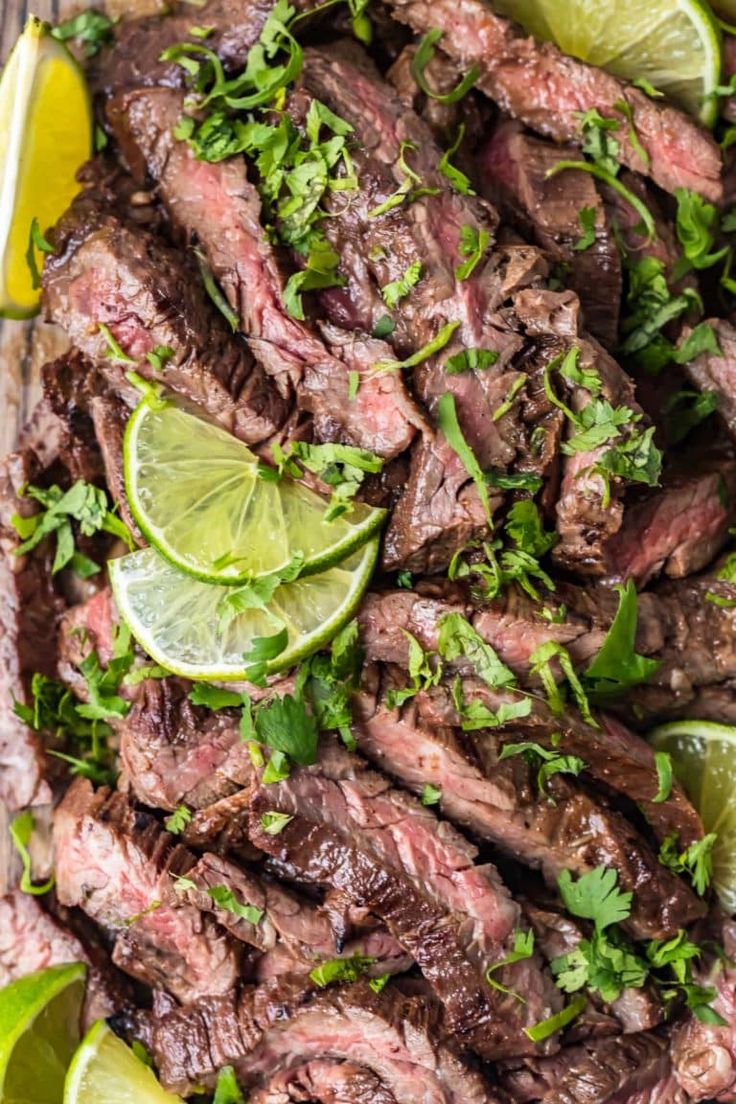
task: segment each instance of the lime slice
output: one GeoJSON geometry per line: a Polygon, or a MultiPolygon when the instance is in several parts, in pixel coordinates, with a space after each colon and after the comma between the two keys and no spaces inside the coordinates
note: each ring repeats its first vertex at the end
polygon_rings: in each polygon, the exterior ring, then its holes
{"type": "Polygon", "coordinates": [[[258,459],[246,446],[225,431],[171,404],[144,398],[128,421],[125,438],[125,473],[127,497],[136,521],[152,545],[177,568],[205,581],[230,585],[285,569],[297,552],[306,558],[301,574],[320,572],[337,563],[362,544],[381,526],[386,512],[357,502],[348,513],[330,522],[323,520],[327,502],[302,484],[287,480],[272,482],[258,477],[258,459]]]}
{"type": "Polygon", "coordinates": [[[76,1053],[67,1073],[62,1104],[174,1104],[181,1103],[181,1098],[164,1091],[153,1072],[110,1029],[104,1021],[98,1021],[89,1031],[76,1053]]]}
{"type": "Polygon", "coordinates": [[[543,0],[492,0],[492,6],[503,14],[515,19],[539,39],[555,41],[562,51],[631,81],[643,79],[708,125],[714,124],[717,113],[715,98],[709,95],[721,81],[721,38],[718,25],[708,5],[698,0],[543,0]]]}
{"type": "Polygon", "coordinates": [[[4,1104],[62,1104],[65,1073],[79,1041],[80,1010],[84,994],[85,966],[75,963],[49,968],[23,978],[0,990],[0,1101],[4,1104]]]}
{"type": "Polygon", "coordinates": [[[109,562],[110,577],[118,610],[143,648],[156,662],[175,673],[193,679],[229,680],[246,678],[249,663],[243,654],[251,651],[256,638],[273,637],[285,628],[289,638],[283,650],[267,662],[266,673],[274,673],[293,665],[328,642],[352,616],[370,580],[378,553],[378,539],[372,540],[342,563],[322,573],[280,585],[263,608],[249,608],[224,621],[221,602],[238,593],[231,588],[204,583],[180,572],[152,549],[145,549],[109,562]]]}
{"type": "MultiPolygon", "coordinates": [[[[32,222],[35,217],[42,233],[56,223],[80,188],[75,174],[92,152],[92,108],[83,73],[67,49],[48,34],[49,27],[31,15],[12,52],[0,80],[0,314],[13,318],[29,317],[38,310],[40,291],[35,287],[27,260],[32,222]]],[[[34,249],[35,262],[40,266],[43,255],[34,249]]]]}
{"type": "Polygon", "coordinates": [[[662,725],[649,734],[650,741],[657,750],[667,751],[672,757],[677,776],[701,816],[706,832],[716,832],[718,837],[713,849],[713,884],[725,908],[731,912],[736,912],[736,728],[712,722],[683,720],[662,725]]]}

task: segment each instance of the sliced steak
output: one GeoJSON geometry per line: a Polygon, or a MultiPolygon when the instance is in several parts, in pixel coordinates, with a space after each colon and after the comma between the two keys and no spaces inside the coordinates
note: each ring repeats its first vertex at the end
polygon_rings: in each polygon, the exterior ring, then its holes
{"type": "Polygon", "coordinates": [[[104,324],[143,378],[155,378],[184,397],[198,404],[228,429],[247,442],[257,442],[277,431],[288,411],[285,402],[243,345],[228,333],[225,321],[208,302],[198,270],[182,255],[144,229],[128,227],[117,215],[110,213],[104,190],[93,186],[83,191],[54,231],[56,252],[44,269],[44,301],[47,318],[63,326],[72,340],[100,369],[116,389],[129,390],[123,375],[131,365],[116,358],[100,325],[104,324]],[[158,375],[145,356],[160,345],[174,350],[158,375]]]}
{"type": "Polygon", "coordinates": [[[717,995],[711,1006],[727,1021],[725,1026],[703,1023],[692,1013],[688,1015],[684,1023],[675,1029],[672,1041],[672,1059],[677,1080],[689,1099],[695,1102],[704,1100],[733,1101],[736,1097],[736,972],[733,959],[736,954],[736,923],[729,919],[719,925],[718,940],[727,957],[726,961],[707,961],[697,968],[697,983],[716,987],[717,995]]]}
{"type": "Polygon", "coordinates": [[[729,527],[733,522],[736,505],[736,462],[729,457],[713,458],[707,466],[692,475],[693,459],[689,457],[686,471],[684,463],[665,480],[663,488],[651,491],[626,507],[621,528],[610,540],[606,548],[607,570],[613,579],[633,578],[640,587],[662,571],[668,576],[680,578],[705,568],[728,539],[729,527]]]}
{"type": "Polygon", "coordinates": [[[174,906],[167,904],[172,892],[172,866],[175,871],[177,856],[170,839],[150,815],[134,811],[120,791],[112,794],[104,788],[95,792],[88,781],[78,777],[67,792],[54,817],[57,893],[62,904],[80,906],[88,915],[117,936],[113,959],[125,970],[156,986],[166,989],[183,1002],[195,1001],[199,996],[225,993],[232,987],[239,972],[237,947],[211,919],[192,906],[174,906]]]}
{"type": "Polygon", "coordinates": [[[283,980],[159,1016],[142,1014],[139,1034],[152,1053],[165,1087],[184,1093],[194,1084],[212,1085],[222,1064],[232,1063],[245,1087],[261,1089],[276,1075],[314,1061],[346,1062],[358,1067],[389,1096],[376,1098],[402,1104],[476,1104],[496,1104],[497,1099],[480,1074],[443,1042],[443,1026],[438,1006],[425,999],[405,998],[391,987],[376,995],[364,981],[318,993],[302,979],[283,980]]]}
{"type": "Polygon", "coordinates": [[[480,67],[478,87],[498,103],[505,112],[559,142],[580,142],[582,137],[581,114],[596,107],[602,115],[621,120],[617,135],[622,163],[649,177],[669,192],[680,186],[690,188],[709,199],[718,200],[721,194],[721,159],[714,141],[691,118],[672,107],[655,100],[608,73],[561,53],[556,46],[526,37],[518,26],[496,14],[484,0],[464,0],[459,7],[453,0],[389,0],[396,17],[421,35],[436,27],[443,32],[441,47],[465,73],[473,64],[480,67]],[[644,161],[628,133],[626,117],[616,107],[622,100],[628,104],[636,134],[649,159],[644,161]]]}
{"type": "Polygon", "coordinates": [[[650,1032],[596,1040],[567,1048],[551,1058],[527,1060],[524,1066],[506,1072],[501,1078],[515,1101],[538,1104],[687,1104],[687,1098],[675,1081],[669,1056],[667,1038],[650,1032]]]}
{"type": "Polygon", "coordinates": [[[537,243],[555,264],[566,266],[564,282],[580,297],[586,328],[608,348],[614,348],[618,339],[618,311],[623,285],[621,258],[602,200],[591,177],[585,172],[561,174],[548,180],[548,174],[562,160],[583,160],[578,150],[557,146],[527,134],[517,121],[505,121],[497,127],[479,155],[484,193],[526,236],[537,243]],[[581,248],[583,210],[593,221],[594,238],[585,248],[581,248]]]}
{"type": "Polygon", "coordinates": [[[308,1101],[314,1104],[398,1104],[396,1096],[374,1072],[351,1062],[318,1059],[277,1073],[270,1080],[267,1087],[257,1090],[249,1095],[250,1104],[287,1104],[291,1102],[308,1101]]]}
{"type": "Polygon", "coordinates": [[[475,865],[477,850],[435,815],[335,745],[325,744],[316,767],[293,770],[288,780],[255,788],[250,801],[250,840],[275,859],[286,877],[336,890],[377,915],[416,962],[442,1003],[460,1045],[472,1047],[485,1056],[528,1052],[533,1049],[522,1028],[547,1016],[560,1001],[534,958],[509,969],[509,985],[524,994],[526,1004],[491,990],[482,976],[487,965],[503,957],[520,915],[493,867],[475,865]],[[278,836],[270,836],[261,829],[261,813],[275,810],[293,817],[278,836]]]}
{"type": "MultiPolygon", "coordinates": [[[[683,882],[660,865],[654,852],[632,825],[600,799],[596,800],[576,780],[558,775],[550,780],[545,793],[540,793],[537,783],[538,767],[533,767],[521,756],[500,760],[502,746],[491,730],[466,734],[444,722],[444,695],[440,694],[437,710],[432,691],[421,693],[399,710],[390,708],[373,693],[365,691],[358,697],[355,733],[360,750],[378,766],[420,796],[428,783],[440,791],[439,808],[442,814],[480,838],[493,843],[523,863],[541,870],[553,889],[562,870],[573,870],[578,876],[599,865],[617,869],[621,886],[635,893],[629,929],[636,938],[664,938],[703,915],[704,907],[683,882]]],[[[392,676],[383,681],[391,690],[392,676]]]]}
{"type": "Polygon", "coordinates": [[[374,370],[375,361],[391,359],[390,347],[373,339],[348,342],[337,330],[326,330],[324,342],[310,326],[289,316],[282,300],[284,280],[274,252],[261,224],[261,203],[256,188],[248,179],[242,157],[214,164],[195,160],[185,143],[177,142],[170,133],[182,110],[182,95],[166,89],[142,90],[119,98],[108,105],[108,113],[130,166],[136,174],[149,174],[158,184],[161,195],[175,225],[186,239],[198,241],[235,312],[256,358],[284,395],[295,389],[300,407],[313,413],[324,430],[329,425],[333,436],[390,457],[406,449],[422,419],[405,391],[399,373],[387,373],[379,379],[374,370]],[[353,401],[349,397],[349,371],[357,371],[362,382],[353,401]]]}
{"type": "Polygon", "coordinates": [[[183,803],[193,809],[202,809],[248,785],[254,779],[254,771],[247,748],[240,735],[238,714],[233,710],[212,711],[192,705],[188,697],[190,687],[179,679],[167,678],[162,680],[147,680],[142,684],[139,698],[121,726],[121,757],[129,782],[139,800],[150,806],[171,810],[183,803]]]}
{"type": "Polygon", "coordinates": [[[728,319],[710,319],[709,323],[715,333],[722,354],[706,351],[687,363],[685,369],[690,379],[701,391],[715,393],[718,400],[718,412],[732,437],[736,435],[736,329],[728,319]]]}

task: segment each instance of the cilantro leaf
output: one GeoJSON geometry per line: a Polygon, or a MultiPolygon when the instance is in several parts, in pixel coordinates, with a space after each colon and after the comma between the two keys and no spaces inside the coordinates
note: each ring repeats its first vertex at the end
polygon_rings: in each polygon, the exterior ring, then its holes
{"type": "Polygon", "coordinates": [[[35,826],[35,822],[32,812],[26,809],[16,815],[10,824],[9,829],[11,839],[21,859],[23,869],[20,884],[21,891],[30,895],[39,896],[49,892],[55,884],[55,879],[53,875],[43,885],[34,885],[32,881],[32,860],[28,848],[35,826]]]}
{"type": "Polygon", "coordinates": [[[658,857],[660,863],[677,874],[688,874],[697,893],[703,897],[710,883],[712,874],[712,851],[717,839],[717,833],[709,833],[701,840],[695,841],[682,851],[678,846],[678,835],[675,831],[662,842],[658,857]]]}
{"type": "Polygon", "coordinates": [[[583,207],[578,213],[580,223],[582,231],[581,236],[573,246],[574,251],[579,252],[585,251],[595,244],[596,240],[596,220],[597,212],[595,207],[583,207]]]}
{"type": "Polygon", "coordinates": [[[276,811],[262,813],[260,820],[262,830],[270,835],[279,835],[293,819],[291,815],[276,811]]]}
{"type": "Polygon", "coordinates": [[[442,795],[442,789],[430,783],[424,785],[421,796],[421,803],[425,806],[432,806],[437,804],[441,801],[442,795]]]}
{"type": "Polygon", "coordinates": [[[303,700],[287,694],[282,697],[276,697],[257,710],[255,721],[255,726],[257,737],[261,743],[283,753],[301,765],[307,765],[316,761],[318,737],[318,731],[315,719],[307,710],[303,700]]]}
{"type": "Polygon", "coordinates": [[[397,166],[403,174],[404,179],[397,189],[385,200],[368,212],[368,218],[375,218],[388,213],[392,210],[400,206],[406,201],[410,203],[424,195],[437,195],[441,189],[423,186],[420,177],[408,164],[406,158],[407,153],[417,149],[416,144],[410,141],[401,141],[397,166]]]}
{"type": "Polygon", "coordinates": [[[559,1012],[544,1020],[524,1029],[525,1033],[531,1041],[538,1043],[543,1042],[557,1032],[562,1030],[576,1019],[586,1007],[587,1001],[584,997],[578,996],[559,1012]]]}
{"type": "Polygon", "coordinates": [[[461,613],[449,613],[442,616],[439,621],[439,631],[438,650],[443,659],[450,661],[463,657],[471,663],[477,675],[492,689],[516,686],[516,676],[501,660],[491,645],[484,640],[461,613]]]}
{"type": "Polygon", "coordinates": [[[190,822],[192,818],[192,811],[184,804],[178,806],[164,821],[165,826],[167,831],[173,834],[181,834],[190,822]]]}
{"type": "Polygon", "coordinates": [[[668,753],[659,751],[655,753],[655,763],[658,780],[658,789],[656,795],[651,799],[655,803],[661,803],[669,799],[672,790],[673,780],[673,767],[671,757],[668,753]]]}
{"type": "Polygon", "coordinates": [[[489,526],[493,527],[493,520],[488,490],[484,475],[472,449],[468,444],[459,425],[454,394],[447,392],[440,398],[437,411],[439,425],[449,445],[460,459],[468,474],[476,486],[489,526]]]}
{"type": "Polygon", "coordinates": [[[245,1104],[245,1099],[239,1087],[233,1066],[224,1066],[219,1070],[212,1104],[245,1104]]]}
{"type": "Polygon", "coordinates": [[[699,391],[682,389],[672,394],[664,404],[663,409],[668,438],[671,444],[677,444],[686,438],[690,432],[711,415],[718,408],[720,397],[717,391],[699,391]]]}
{"type": "Polygon", "coordinates": [[[454,89],[449,92],[442,94],[435,92],[429,85],[426,79],[424,71],[434,56],[436,45],[444,33],[438,29],[431,29],[422,38],[412,59],[411,66],[411,72],[418,86],[426,95],[442,104],[450,104],[455,103],[462,99],[473,86],[480,75],[480,68],[474,64],[454,89]]]}
{"type": "Polygon", "coordinates": [[[309,979],[321,989],[337,982],[352,982],[358,980],[376,961],[375,957],[356,954],[348,958],[338,958],[324,961],[310,971],[309,979]]]}
{"type": "Polygon", "coordinates": [[[448,358],[445,367],[446,374],[455,375],[470,371],[482,371],[492,366],[497,362],[499,355],[496,351],[477,348],[469,348],[448,358]]]}
{"type": "Polygon", "coordinates": [[[249,665],[246,673],[249,680],[255,683],[264,682],[269,662],[277,657],[284,651],[288,644],[288,631],[285,625],[283,628],[270,636],[254,638],[250,649],[244,653],[243,657],[249,665]]]}
{"type": "Polygon", "coordinates": [[[390,309],[396,308],[401,300],[407,296],[411,290],[421,280],[423,267],[421,261],[415,261],[407,268],[402,277],[384,286],[381,290],[382,299],[390,309]]]}
{"type": "Polygon", "coordinates": [[[700,270],[711,267],[727,255],[728,246],[715,252],[711,252],[719,226],[718,212],[715,206],[705,200],[697,193],[685,188],[677,188],[674,193],[677,201],[676,230],[678,239],[683,249],[685,263],[676,265],[673,274],[674,279],[679,279],[690,267],[700,270]]]}
{"type": "Polygon", "coordinates": [[[473,196],[477,193],[472,189],[470,180],[464,172],[451,163],[451,159],[455,154],[464,140],[465,134],[465,124],[460,123],[456,137],[452,145],[443,153],[438,165],[438,171],[445,176],[455,190],[460,194],[473,196]]]}
{"type": "Polygon", "coordinates": [[[230,707],[240,707],[243,703],[243,694],[214,686],[206,682],[197,682],[189,694],[189,699],[193,704],[205,706],[215,711],[230,707]]]}
{"type": "Polygon", "coordinates": [[[569,653],[565,647],[555,640],[549,640],[538,646],[530,656],[530,675],[539,677],[544,687],[550,709],[557,716],[562,716],[565,706],[563,694],[551,666],[553,661],[557,662],[571,690],[578,708],[584,720],[592,727],[600,727],[592,715],[586,691],[575,670],[569,653]]]}
{"type": "Polygon", "coordinates": [[[511,995],[522,1003],[526,1000],[519,994],[499,982],[493,975],[502,968],[530,958],[534,952],[534,933],[531,929],[527,931],[516,929],[513,934],[513,949],[504,957],[487,968],[485,977],[488,984],[497,991],[511,995]]]}
{"type": "Polygon", "coordinates": [[[619,595],[618,609],[599,651],[584,672],[584,681],[592,697],[601,698],[619,693],[650,678],[660,668],[660,662],[637,654],[635,650],[635,643],[638,620],[638,597],[634,582],[630,580],[623,586],[619,585],[615,587],[619,595]]]}
{"type": "Polygon", "coordinates": [[[459,253],[467,259],[457,267],[455,271],[456,280],[462,282],[468,279],[482,259],[490,243],[490,232],[484,229],[479,229],[469,224],[465,224],[461,227],[459,253]]]}
{"type": "Polygon", "coordinates": [[[633,896],[632,892],[623,892],[617,888],[618,873],[615,869],[599,866],[574,881],[569,870],[563,870],[558,877],[558,887],[565,907],[574,916],[593,921],[597,930],[601,932],[612,925],[627,919],[630,914],[633,896]]]}
{"type": "Polygon", "coordinates": [[[499,762],[517,755],[523,755],[530,765],[537,768],[537,785],[540,795],[549,797],[547,786],[548,779],[556,774],[565,773],[577,776],[586,766],[585,760],[575,755],[563,754],[556,750],[549,750],[532,741],[524,741],[519,743],[512,743],[504,745],[499,756],[499,762]]]}
{"type": "Polygon", "coordinates": [[[105,14],[94,9],[84,11],[60,24],[51,28],[50,35],[59,41],[64,42],[74,39],[86,46],[84,53],[86,58],[90,58],[96,54],[102,46],[110,44],[113,40],[113,32],[114,22],[105,14]]]}
{"type": "Polygon", "coordinates": [[[245,905],[237,899],[232,889],[223,884],[210,887],[206,892],[216,906],[255,926],[259,924],[264,914],[263,910],[251,905],[245,905]]]}

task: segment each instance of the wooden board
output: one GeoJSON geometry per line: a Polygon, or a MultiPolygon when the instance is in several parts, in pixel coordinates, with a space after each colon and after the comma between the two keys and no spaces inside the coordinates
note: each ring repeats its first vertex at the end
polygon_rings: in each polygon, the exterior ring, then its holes
{"type": "MultiPolygon", "coordinates": [[[[67,343],[62,333],[55,327],[36,319],[30,322],[0,321],[0,457],[15,446],[19,432],[40,394],[40,371],[42,364],[66,350],[67,343]]],[[[27,18],[29,11],[40,18],[56,23],[88,6],[104,9],[114,16],[127,16],[146,13],[161,8],[160,0],[98,0],[90,5],[78,0],[0,0],[0,61],[4,63],[27,18]]]]}

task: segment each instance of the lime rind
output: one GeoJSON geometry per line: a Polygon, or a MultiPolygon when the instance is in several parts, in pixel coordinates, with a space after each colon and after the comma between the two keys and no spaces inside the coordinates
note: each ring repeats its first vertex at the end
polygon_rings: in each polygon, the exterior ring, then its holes
{"type": "Polygon", "coordinates": [[[47,968],[17,980],[0,991],[0,1100],[44,1104],[61,1100],[61,1086],[66,1066],[79,1040],[79,1019],[84,992],[85,964],[72,963],[47,968]],[[38,1084],[42,1073],[44,1085],[38,1084]]]}
{"type": "Polygon", "coordinates": [[[152,1070],[143,1064],[128,1046],[115,1036],[103,1019],[92,1026],[77,1050],[67,1072],[64,1088],[63,1104],[125,1104],[181,1104],[181,1098],[168,1093],[161,1086],[152,1070]]]}
{"type": "Polygon", "coordinates": [[[380,542],[374,538],[340,564],[324,572],[280,585],[265,609],[249,609],[224,623],[218,610],[231,588],[202,582],[178,571],[152,548],[138,551],[109,562],[110,578],[117,607],[141,647],[159,664],[177,675],[193,679],[239,680],[247,677],[248,662],[243,659],[257,637],[272,636],[286,627],[289,636],[285,650],[267,664],[267,674],[274,674],[295,664],[327,643],[354,614],[373,574],[380,542]]]}
{"type": "Polygon", "coordinates": [[[721,81],[722,60],[720,27],[708,5],[697,0],[600,0],[493,0],[493,5],[500,13],[515,19],[539,39],[554,41],[564,52],[630,81],[645,79],[708,126],[714,125],[718,110],[714,91],[721,81]]]}
{"type": "Polygon", "coordinates": [[[169,403],[144,399],[133,413],[126,428],[124,450],[126,493],[131,510],[144,536],[171,564],[194,578],[220,585],[234,585],[285,570],[297,554],[305,558],[300,575],[322,573],[363,545],[382,526],[386,511],[355,502],[349,513],[331,522],[324,521],[325,501],[305,485],[286,479],[274,483],[258,477],[258,459],[244,444],[223,430],[169,403]]]}

